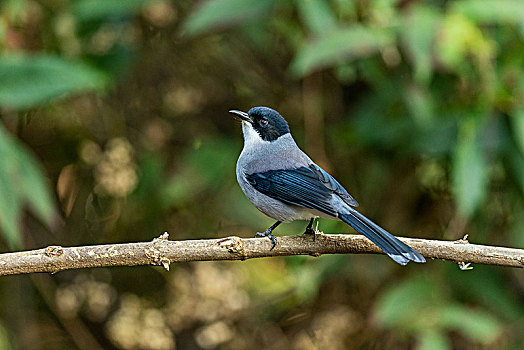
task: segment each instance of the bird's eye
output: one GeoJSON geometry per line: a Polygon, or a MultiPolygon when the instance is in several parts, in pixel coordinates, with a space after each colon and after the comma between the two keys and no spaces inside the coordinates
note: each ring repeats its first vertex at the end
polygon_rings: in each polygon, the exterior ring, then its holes
{"type": "Polygon", "coordinates": [[[259,125],[263,127],[267,126],[268,124],[268,120],[266,119],[260,119],[259,121],[259,125]]]}

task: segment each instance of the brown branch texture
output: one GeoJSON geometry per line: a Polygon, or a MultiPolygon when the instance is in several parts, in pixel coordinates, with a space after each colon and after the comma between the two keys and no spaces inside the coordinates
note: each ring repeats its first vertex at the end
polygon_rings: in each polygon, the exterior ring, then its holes
{"type": "MultiPolygon", "coordinates": [[[[325,234],[286,236],[278,237],[278,245],[271,251],[271,243],[268,239],[260,238],[245,239],[234,236],[217,239],[170,241],[168,232],[149,242],[68,247],[54,246],[35,250],[0,254],[0,275],[7,275],[40,272],[54,273],[70,269],[116,266],[161,265],[169,270],[169,264],[177,262],[223,260],[243,260],[255,258],[278,256],[303,255],[319,256],[325,254],[355,254],[382,253],[382,251],[362,235],[325,234]]],[[[456,262],[463,269],[467,269],[470,263],[515,267],[524,267],[524,250],[504,247],[471,244],[465,239],[454,241],[446,241],[406,238],[399,238],[418,251],[426,258],[446,260],[456,262]]]]}

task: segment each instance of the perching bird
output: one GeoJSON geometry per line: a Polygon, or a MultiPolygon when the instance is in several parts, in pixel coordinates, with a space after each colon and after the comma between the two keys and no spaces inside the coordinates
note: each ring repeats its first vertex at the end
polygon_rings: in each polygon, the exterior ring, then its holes
{"type": "Polygon", "coordinates": [[[341,220],[369,239],[400,265],[405,265],[410,261],[425,263],[425,257],[386,231],[354,209],[359,204],[337,180],[317,165],[298,147],[290,133],[287,121],[275,110],[265,107],[253,107],[247,113],[236,110],[228,111],[241,119],[244,142],[244,146],[237,163],[236,170],[237,180],[241,188],[250,201],[262,212],[277,221],[263,233],[257,233],[254,237],[269,237],[275,247],[277,241],[272,232],[280,223],[298,220],[310,220],[305,233],[314,233],[312,226],[315,217],[321,217],[341,220]]]}

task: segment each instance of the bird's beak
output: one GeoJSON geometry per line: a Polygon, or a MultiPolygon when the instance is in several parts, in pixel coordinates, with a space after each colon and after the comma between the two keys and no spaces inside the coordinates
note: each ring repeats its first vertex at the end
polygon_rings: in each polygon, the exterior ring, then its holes
{"type": "Polygon", "coordinates": [[[248,114],[245,112],[237,110],[229,110],[229,112],[239,117],[241,120],[246,121],[251,123],[252,121],[248,114]]]}

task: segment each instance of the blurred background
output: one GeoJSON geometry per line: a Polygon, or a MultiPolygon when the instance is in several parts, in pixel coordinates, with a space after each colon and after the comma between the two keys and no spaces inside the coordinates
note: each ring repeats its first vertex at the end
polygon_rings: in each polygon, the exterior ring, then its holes
{"type": "MultiPolygon", "coordinates": [[[[150,240],[168,230],[172,239],[202,239],[237,235],[248,238],[273,223],[248,202],[235,181],[235,162],[243,146],[240,125],[227,111],[260,105],[274,107],[287,118],[298,144],[318,163],[333,174],[360,203],[362,212],[398,236],[455,240],[467,234],[473,243],[524,248],[524,2],[520,0],[294,0],[215,0],[207,1],[127,0],[1,0],[0,5],[0,245],[3,252],[57,245],[69,246],[150,240]]],[[[102,268],[0,278],[0,349],[245,349],[524,349],[524,275],[517,269],[477,265],[465,272],[452,262],[430,261],[424,265],[399,266],[383,255],[268,258],[242,262],[204,262],[172,265],[170,273],[159,267],[102,268]]],[[[351,233],[350,228],[336,221],[320,220],[319,229],[327,233],[351,233]]],[[[305,221],[279,226],[277,235],[302,233],[305,221]]]]}

